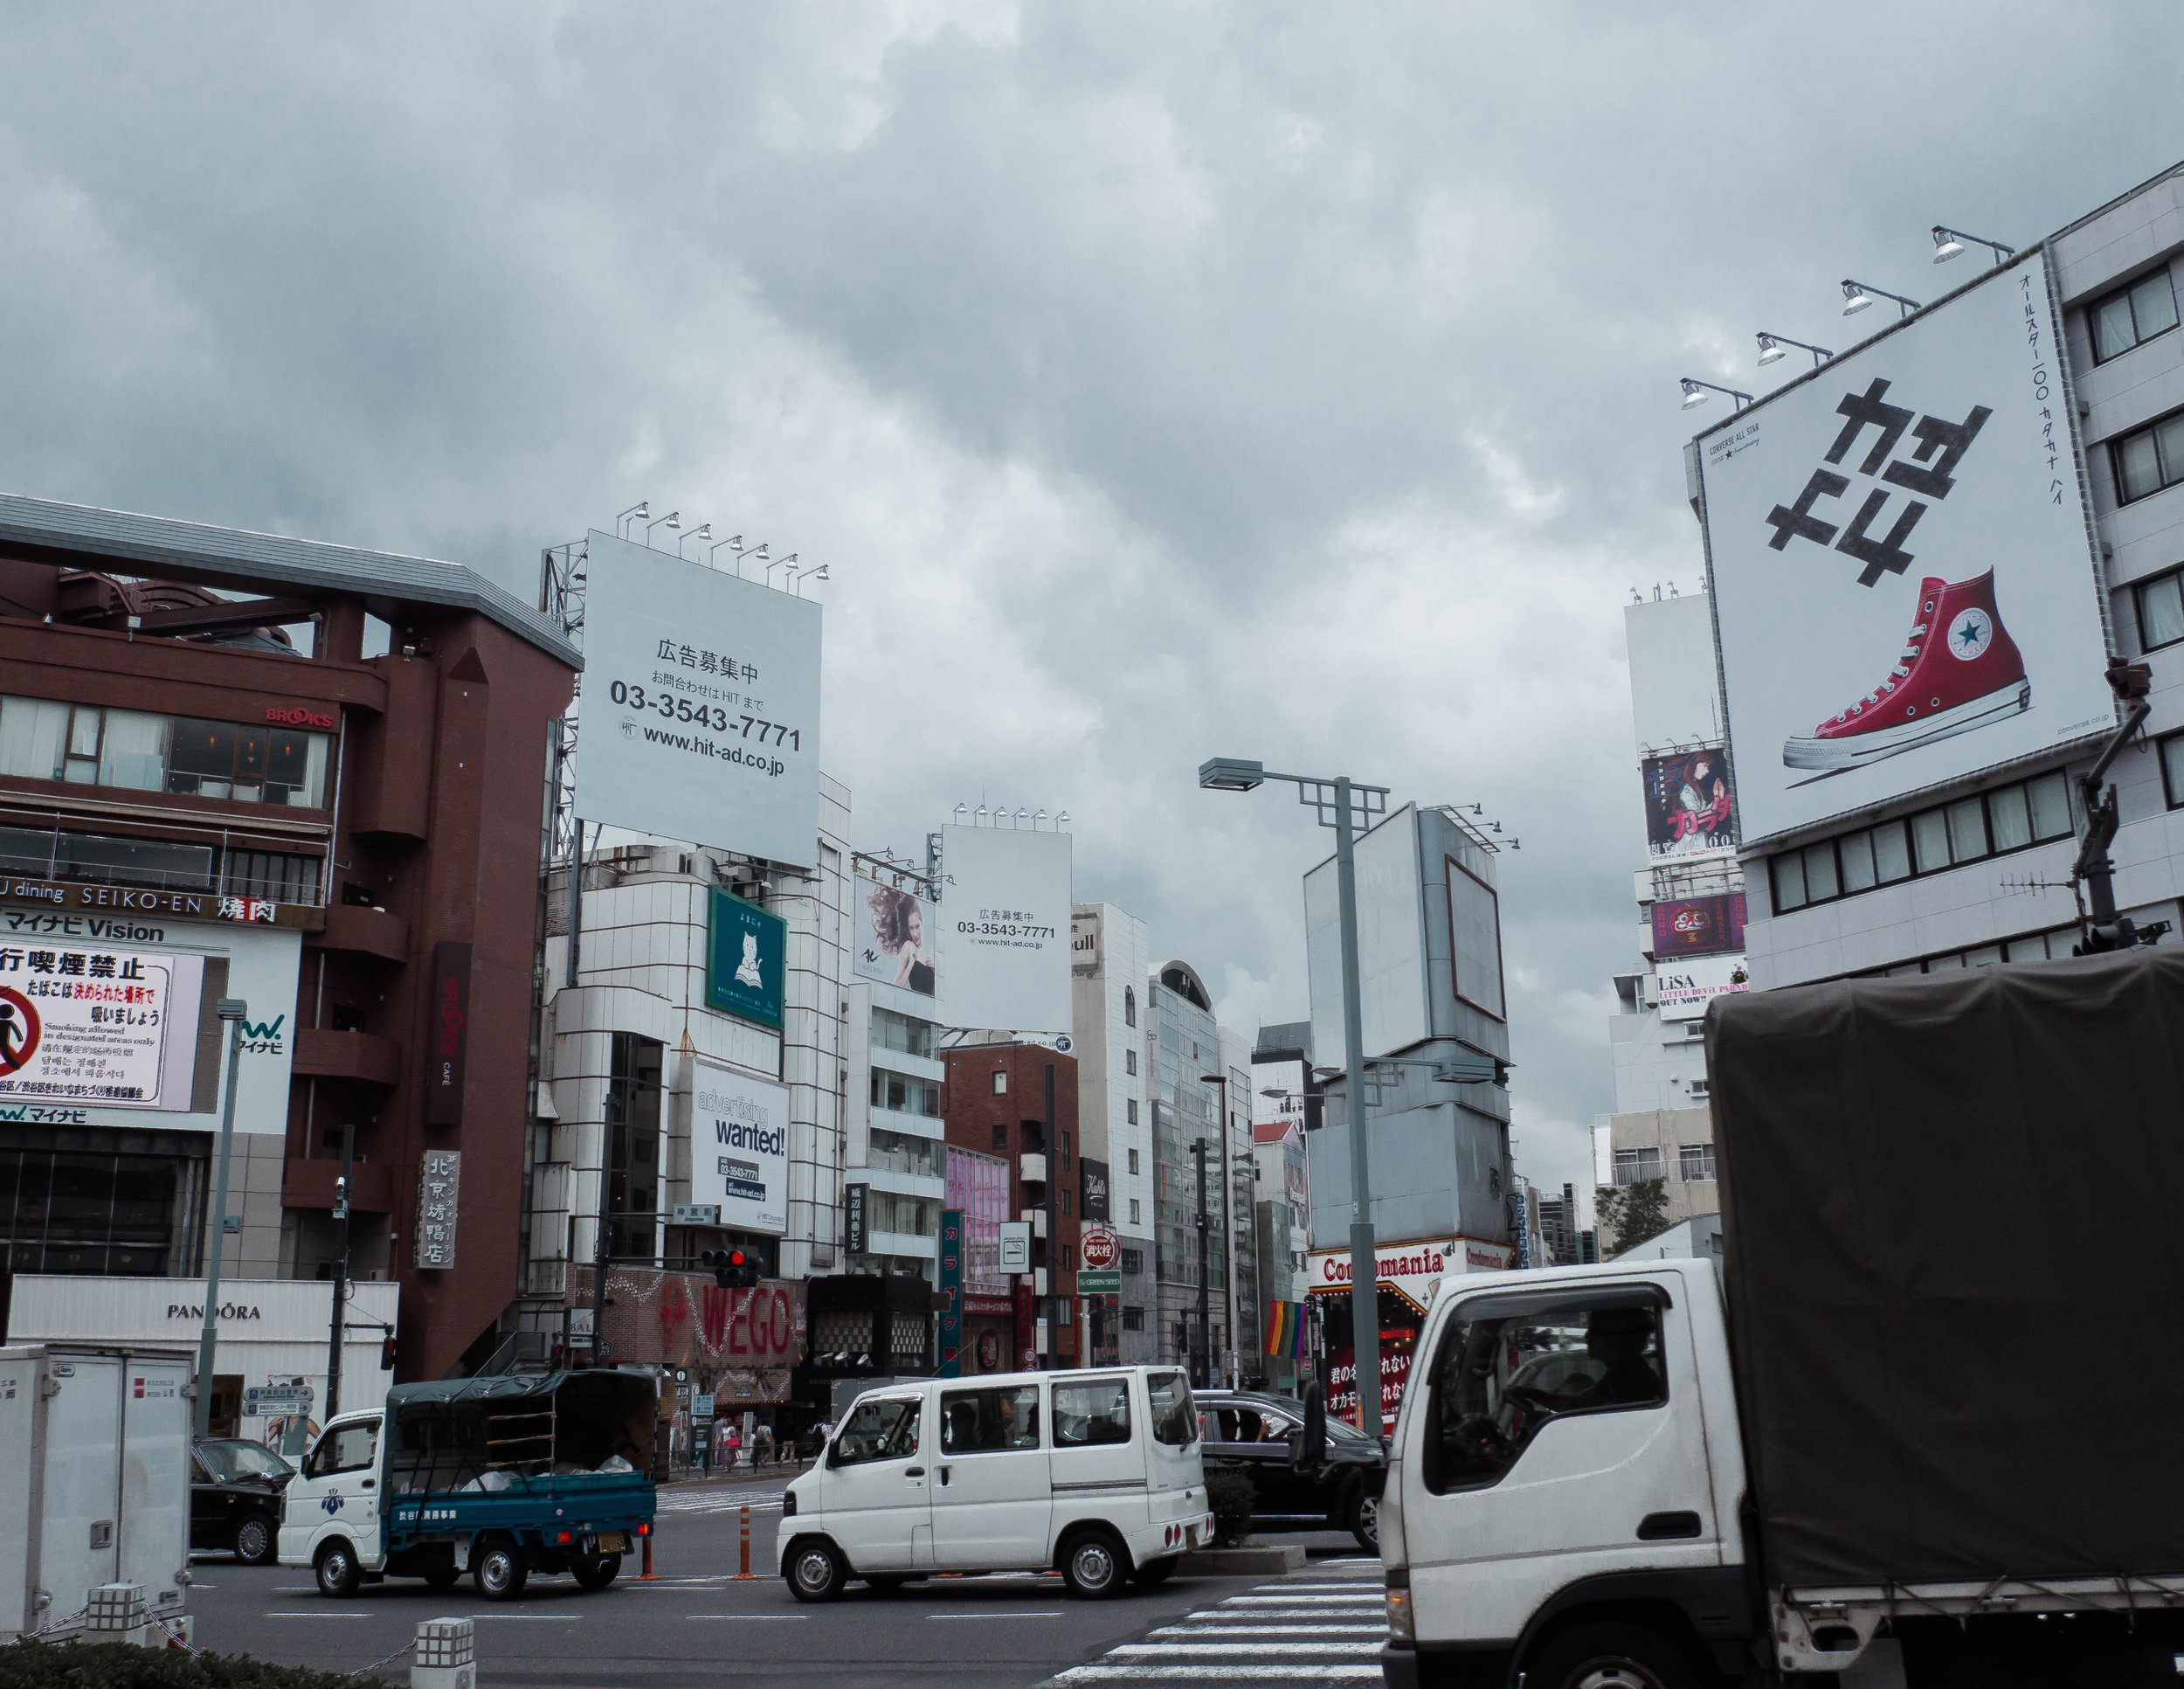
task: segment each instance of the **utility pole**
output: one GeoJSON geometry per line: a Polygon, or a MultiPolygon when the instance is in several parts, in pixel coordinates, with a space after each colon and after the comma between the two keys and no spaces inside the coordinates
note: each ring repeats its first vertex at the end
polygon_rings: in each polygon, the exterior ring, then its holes
{"type": "Polygon", "coordinates": [[[1062,1172],[1056,1114],[1055,1065],[1049,1062],[1044,1065],[1043,1106],[1044,1133],[1047,1162],[1044,1201],[1047,1248],[1048,1296],[1046,1307],[1048,1327],[1047,1363],[1050,1367],[1060,1365],[1061,1312],[1064,1305],[1061,1285],[1057,1192],[1062,1172]]]}
{"type": "Polygon", "coordinates": [[[1197,1259],[1199,1333],[1195,1388],[1210,1388],[1211,1349],[1210,1346],[1208,1246],[1208,1219],[1206,1184],[1206,1142],[1202,1135],[1192,1143],[1197,1180],[1197,1259]]]}
{"type": "Polygon", "coordinates": [[[248,1012],[245,1000],[222,998],[216,1001],[216,1016],[228,1026],[230,1049],[219,1153],[215,1212],[211,1217],[211,1239],[208,1255],[208,1274],[196,1381],[195,1433],[200,1437],[209,1436],[212,1401],[221,1263],[225,1239],[234,1118],[241,1047],[241,1024],[248,1012]]]}
{"type": "Polygon", "coordinates": [[[353,1166],[355,1125],[353,1120],[344,1124],[342,1167],[333,1213],[338,1228],[338,1246],[332,1299],[327,1394],[321,1422],[330,1421],[339,1411],[347,1288],[350,1273],[351,1229],[349,1196],[353,1166]]]}

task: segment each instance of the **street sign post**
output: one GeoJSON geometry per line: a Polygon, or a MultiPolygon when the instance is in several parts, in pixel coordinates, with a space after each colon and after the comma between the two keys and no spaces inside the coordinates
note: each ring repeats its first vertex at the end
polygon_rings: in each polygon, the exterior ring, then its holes
{"type": "Polygon", "coordinates": [[[269,1385],[245,1388],[242,1412],[246,1416],[262,1416],[269,1415],[308,1414],[314,1405],[314,1393],[309,1385],[269,1385]]]}

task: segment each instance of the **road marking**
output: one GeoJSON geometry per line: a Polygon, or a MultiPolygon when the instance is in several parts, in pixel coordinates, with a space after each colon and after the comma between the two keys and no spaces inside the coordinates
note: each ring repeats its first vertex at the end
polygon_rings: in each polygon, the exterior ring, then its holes
{"type": "Polygon", "coordinates": [[[1204,1665],[1177,1663],[1078,1666],[1056,1674],[1055,1682],[1082,1683],[1107,1681],[1244,1680],[1382,1680],[1383,1674],[1379,1665],[1331,1663],[1322,1665],[1204,1665]]]}
{"type": "Polygon", "coordinates": [[[812,1616],[805,1614],[690,1614],[685,1616],[688,1620],[715,1622],[737,1621],[742,1622],[805,1622],[812,1616]]]}
{"type": "Polygon", "coordinates": [[[264,1616],[270,1618],[366,1618],[375,1616],[374,1613],[368,1611],[314,1609],[308,1611],[266,1612],[264,1616]]]}
{"type": "Polygon", "coordinates": [[[1290,1605],[1302,1607],[1357,1606],[1385,1607],[1385,1597],[1380,1593],[1370,1591],[1362,1595],[1336,1594],[1275,1595],[1247,1594],[1228,1597],[1220,1603],[1221,1607],[1290,1605]]]}
{"type": "Polygon", "coordinates": [[[1258,1643],[1241,1649],[1224,1642],[1122,1644],[1109,1650],[1109,1657],[1159,1655],[1201,1658],[1209,1653],[1248,1653],[1254,1656],[1292,1654],[1378,1656],[1380,1644],[1373,1642],[1337,1642],[1318,1643],[1299,1641],[1281,1643],[1258,1643]]]}
{"type": "Polygon", "coordinates": [[[472,1620],[501,1620],[516,1622],[578,1622],[585,1616],[579,1613],[527,1613],[480,1612],[459,1616],[472,1620]]]}
{"type": "Polygon", "coordinates": [[[949,1620],[1012,1618],[1041,1618],[1063,1616],[1060,1610],[1047,1611],[1010,1611],[979,1613],[940,1613],[926,1615],[930,1620],[949,1620]]]}
{"type": "Polygon", "coordinates": [[[1363,1635],[1385,1636],[1388,1633],[1385,1623],[1377,1624],[1325,1624],[1322,1623],[1261,1624],[1248,1623],[1179,1625],[1158,1628],[1147,1633],[1154,1637],[1201,1637],[1216,1634],[1224,1637],[1246,1636],[1363,1635]]]}

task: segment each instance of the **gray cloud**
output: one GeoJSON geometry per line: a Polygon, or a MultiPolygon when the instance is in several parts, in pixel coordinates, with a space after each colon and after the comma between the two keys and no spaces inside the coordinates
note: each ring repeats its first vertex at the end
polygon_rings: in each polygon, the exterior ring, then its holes
{"type": "Polygon", "coordinates": [[[1124,903],[1224,988],[1237,1024],[1303,1013],[1299,876],[1325,842],[1285,799],[1199,794],[1190,772],[1215,750],[1380,779],[1420,801],[1482,800],[1525,844],[1502,862],[1524,1163],[1542,1180],[1585,1178],[1582,1127],[1608,1104],[1606,979],[1635,953],[1639,820],[1617,611],[1626,586],[1701,572],[1681,482],[1674,377],[1696,373],[1755,390],[1752,329],[1841,343],[1834,281],[1846,273],[1924,297],[1932,221],[2028,240],[2171,163],[2174,10],[2146,3],[2068,15],[2028,6],[1774,8],[922,7],[514,7],[328,12],[10,7],[0,55],[0,332],[11,351],[0,442],[12,489],[460,557],[529,591],[538,550],[646,495],[829,565],[828,762],[856,790],[860,843],[911,846],[961,798],[1075,812],[1081,893],[1124,903]]]}

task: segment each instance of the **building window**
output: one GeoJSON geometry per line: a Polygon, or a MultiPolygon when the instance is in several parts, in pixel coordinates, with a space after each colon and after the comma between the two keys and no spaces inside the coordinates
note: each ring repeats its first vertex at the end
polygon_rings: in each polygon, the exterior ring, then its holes
{"type": "Polygon", "coordinates": [[[867,1193],[867,1223],[871,1231],[924,1237],[937,1236],[940,1202],[931,1200],[874,1190],[867,1193]]]}
{"type": "Polygon", "coordinates": [[[2080,936],[2074,926],[2024,935],[1964,951],[1946,952],[1849,976],[1863,978],[1891,977],[1949,971],[2004,963],[2065,959],[2071,956],[2080,936]]]}
{"type": "Polygon", "coordinates": [[[2133,586],[2132,592],[2142,650],[2150,651],[2184,639],[2184,571],[2174,570],[2133,586]]]}
{"type": "Polygon", "coordinates": [[[928,1059],[934,1058],[934,1026],[877,1007],[871,1011],[871,1041],[874,1045],[928,1059]]]}
{"type": "Polygon", "coordinates": [[[992,1091],[993,1095],[1006,1095],[1008,1088],[1008,1076],[1006,1070],[996,1069],[992,1076],[992,1091]]]}
{"type": "Polygon", "coordinates": [[[1127,1027],[1134,1028],[1137,1025],[1137,1003],[1134,988],[1126,986],[1124,993],[1124,1004],[1125,1023],[1127,1027]]]}
{"type": "Polygon", "coordinates": [[[1060,1155],[1060,1168],[1067,1172],[1071,1167],[1071,1152],[1070,1133],[1061,1131],[1058,1134],[1060,1155]]]}
{"type": "Polygon", "coordinates": [[[1067,1215],[1072,1213],[1072,1193],[1065,1187],[1059,1191],[1059,1208],[1061,1215],[1067,1215]]]}
{"type": "Polygon", "coordinates": [[[2088,311],[2096,363],[2103,363],[2178,325],[2178,310],[2169,272],[2165,267],[2094,303],[2088,311]]]}
{"type": "Polygon", "coordinates": [[[874,1067],[871,1071],[870,1101],[873,1107],[930,1118],[940,1116],[940,1087],[929,1081],[874,1067]]]}
{"type": "Polygon", "coordinates": [[[331,738],[328,735],[27,698],[0,698],[0,776],[316,808],[322,806],[331,738]]]}
{"type": "Polygon", "coordinates": [[[2070,835],[2073,830],[2068,781],[2060,771],[1965,798],[1904,820],[1890,820],[1777,855],[1769,861],[1774,912],[1780,914],[2070,835]]]}
{"type": "Polygon", "coordinates": [[[2170,735],[2160,742],[2160,753],[2163,774],[2167,803],[2169,808],[2184,807],[2184,733],[2170,735]]]}
{"type": "Polygon", "coordinates": [[[1004,1122],[995,1122],[992,1128],[992,1139],[994,1151],[1005,1153],[1008,1147],[1008,1125],[1004,1122]]]}
{"type": "Polygon", "coordinates": [[[1138,1071],[1138,1063],[1137,1051],[1133,1049],[1125,1050],[1125,1060],[1126,1072],[1128,1076],[1135,1076],[1138,1071]]]}
{"type": "MultiPolygon", "coordinates": [[[[1128,1152],[1127,1171],[1133,1175],[1140,1174],[1140,1152],[1136,1148],[1130,1148],[1128,1152]]],[[[1133,1103],[1130,1120],[1135,1124],[1137,1117],[1133,1103]]]]}
{"type": "Polygon", "coordinates": [[[1122,1309],[1122,1322],[1123,1331],[1142,1333],[1145,1328],[1144,1309],[1141,1306],[1126,1306],[1122,1309]]]}
{"type": "Polygon", "coordinates": [[[1662,1153],[1657,1146],[1614,1151],[1614,1181],[1619,1187],[1663,1177],[1662,1153]]]}
{"type": "Polygon", "coordinates": [[[605,1118],[610,1146],[609,1254],[651,1260],[657,1257],[657,1201],[660,1160],[663,1046],[660,1042],[619,1031],[612,1035],[610,1078],[605,1096],[605,1118]]]}
{"type": "Polygon", "coordinates": [[[1686,1183],[1714,1180],[1716,1177],[1713,1144],[1680,1146],[1678,1161],[1680,1180],[1686,1183]]]}
{"type": "Polygon", "coordinates": [[[2127,503],[2149,495],[2184,478],[2184,413],[2180,413],[2110,442],[2110,453],[2114,470],[2118,503],[2127,503]]]}
{"type": "Polygon", "coordinates": [[[870,1132],[866,1164],[869,1168],[919,1176],[937,1178],[943,1176],[943,1147],[936,1140],[875,1127],[870,1132]]]}
{"type": "Polygon", "coordinates": [[[1130,1199],[1129,1202],[1130,1222],[1133,1226],[1142,1224],[1140,1199],[1130,1199]]]}

